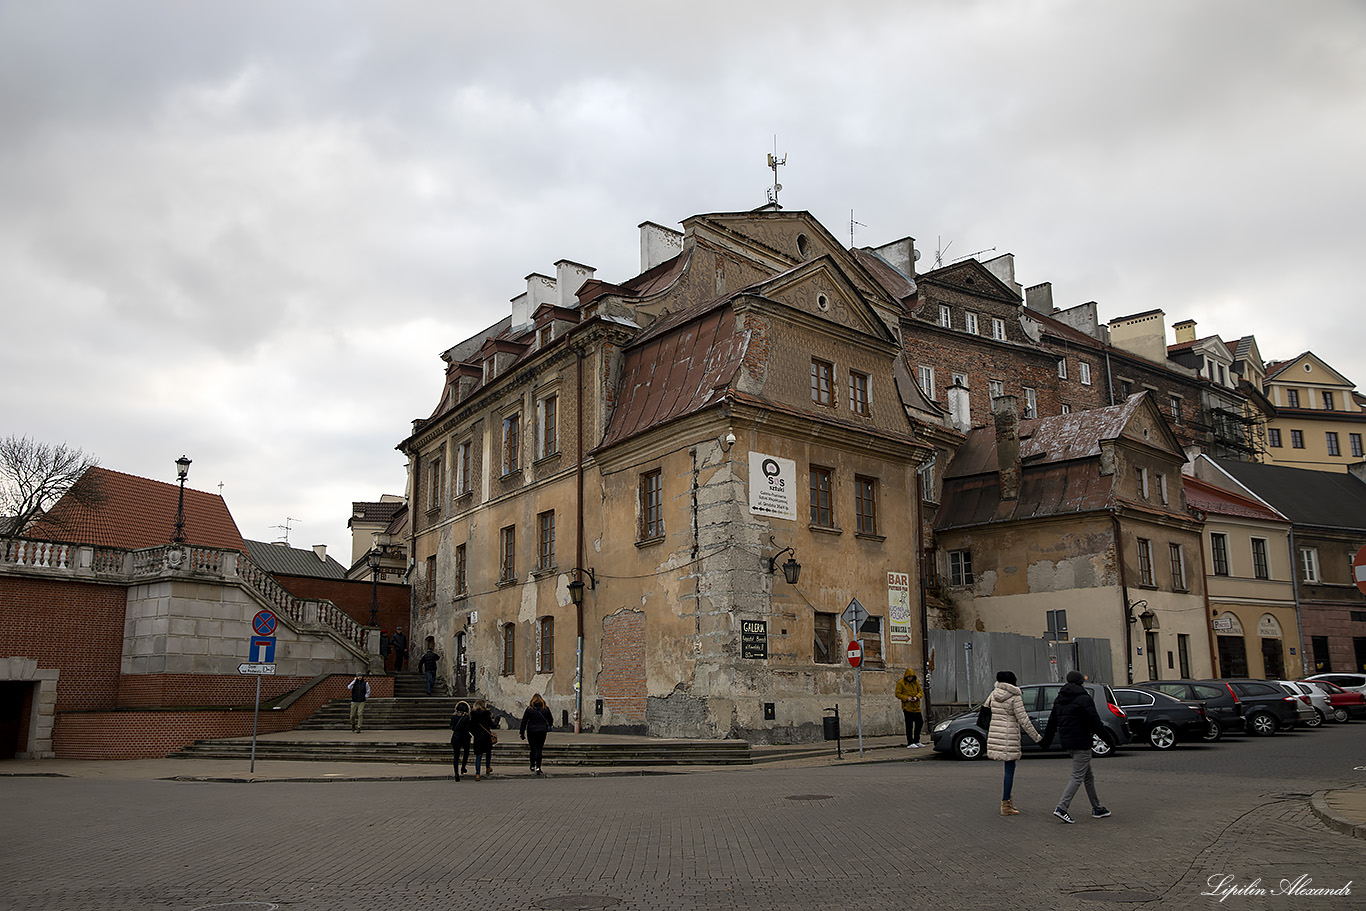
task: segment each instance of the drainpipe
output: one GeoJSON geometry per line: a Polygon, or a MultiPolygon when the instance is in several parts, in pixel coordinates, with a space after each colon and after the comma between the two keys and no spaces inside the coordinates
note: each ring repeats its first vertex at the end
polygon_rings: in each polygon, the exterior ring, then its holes
{"type": "Polygon", "coordinates": [[[929,659],[927,598],[925,588],[926,579],[923,540],[923,520],[922,516],[924,499],[923,475],[913,466],[910,470],[914,478],[914,501],[912,510],[913,530],[913,539],[919,578],[918,592],[921,639],[921,678],[928,684],[923,687],[923,702],[922,713],[924,718],[929,718],[931,708],[928,665],[929,659]]]}
{"type": "MultiPolygon", "coordinates": [[[[582,569],[584,562],[584,484],[583,451],[583,397],[582,368],[584,353],[582,347],[576,347],[576,510],[576,551],[575,568],[582,569]]],[[[583,665],[584,619],[582,603],[576,605],[576,635],[575,709],[574,730],[576,734],[582,732],[583,696],[583,665]]]]}
{"type": "Polygon", "coordinates": [[[1113,406],[1115,403],[1114,390],[1114,386],[1109,348],[1105,349],[1106,372],[1107,378],[1107,389],[1109,401],[1109,405],[1113,406]]]}
{"type": "Polygon", "coordinates": [[[1305,677],[1313,673],[1310,668],[1308,654],[1304,648],[1305,644],[1302,627],[1302,617],[1300,597],[1298,582],[1298,566],[1293,525],[1289,533],[1290,568],[1293,590],[1297,631],[1299,642],[1301,663],[1305,677]]]}
{"type": "Polygon", "coordinates": [[[1115,542],[1116,553],[1122,597],[1121,606],[1121,617],[1124,630],[1126,675],[1127,683],[1133,685],[1132,656],[1133,649],[1132,640],[1132,625],[1129,619],[1129,604],[1121,532],[1118,516],[1112,507],[1110,511],[1115,542]]]}
{"type": "Polygon", "coordinates": [[[1220,677],[1216,638],[1212,626],[1212,610],[1209,597],[1208,584],[1209,577],[1204,544],[1204,535],[1202,530],[1200,551],[1202,568],[1202,582],[1204,586],[1205,622],[1212,669],[1211,677],[1220,677]]]}

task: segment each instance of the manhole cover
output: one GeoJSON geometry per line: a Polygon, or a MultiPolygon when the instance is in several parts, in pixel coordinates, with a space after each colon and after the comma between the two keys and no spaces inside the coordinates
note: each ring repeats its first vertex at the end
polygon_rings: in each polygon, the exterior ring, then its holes
{"type": "Polygon", "coordinates": [[[204,905],[197,907],[192,911],[277,911],[279,906],[275,903],[265,902],[243,901],[239,902],[219,903],[204,905]]]}
{"type": "Polygon", "coordinates": [[[1157,900],[1160,896],[1156,894],[1131,890],[1121,890],[1117,891],[1098,891],[1075,893],[1076,897],[1088,901],[1098,902],[1131,903],[1145,902],[1157,900]]]}
{"type": "Polygon", "coordinates": [[[536,907],[550,911],[560,911],[564,909],[571,911],[575,909],[602,909],[611,907],[620,903],[620,899],[608,896],[594,895],[569,895],[543,898],[536,902],[536,907]]]}
{"type": "Polygon", "coordinates": [[[832,795],[814,794],[802,794],[789,796],[785,799],[791,800],[804,801],[821,800],[832,799],[832,795]]]}

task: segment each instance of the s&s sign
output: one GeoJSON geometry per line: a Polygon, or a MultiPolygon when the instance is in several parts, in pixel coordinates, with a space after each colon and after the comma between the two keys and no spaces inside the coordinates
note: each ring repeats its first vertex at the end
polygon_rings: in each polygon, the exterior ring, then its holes
{"type": "Polygon", "coordinates": [[[796,507],[796,461],[750,451],[749,455],[750,477],[750,510],[753,514],[796,521],[797,516],[796,507]]]}

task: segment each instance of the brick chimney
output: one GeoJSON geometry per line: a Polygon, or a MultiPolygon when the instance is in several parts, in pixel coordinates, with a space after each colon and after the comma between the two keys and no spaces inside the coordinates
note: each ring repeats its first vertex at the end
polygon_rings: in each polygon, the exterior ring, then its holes
{"type": "Polygon", "coordinates": [[[1019,420],[1017,408],[1017,396],[1003,395],[992,400],[992,409],[995,426],[1001,496],[1002,500],[1017,500],[1020,492],[1022,469],[1019,434],[1019,420]]]}

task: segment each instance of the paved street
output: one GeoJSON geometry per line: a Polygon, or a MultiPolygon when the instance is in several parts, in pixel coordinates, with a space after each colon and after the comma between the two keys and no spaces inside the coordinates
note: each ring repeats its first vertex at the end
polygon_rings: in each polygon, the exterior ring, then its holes
{"type": "Polygon", "coordinates": [[[607,908],[616,909],[1001,908],[1359,908],[1366,893],[1366,842],[1330,830],[1310,813],[1306,796],[1317,789],[1366,785],[1366,723],[1259,739],[1243,738],[1161,754],[1138,747],[1096,764],[1099,788],[1114,816],[1065,826],[1049,815],[1068,772],[1065,758],[1026,759],[1016,778],[1017,819],[998,816],[1001,765],[930,759],[908,762],[798,764],[621,777],[518,779],[230,783],[76,778],[0,779],[0,907],[7,909],[269,909],[444,909],[607,908]],[[1304,875],[1315,888],[1352,886],[1350,896],[1204,895],[1213,881],[1274,891],[1304,875]]]}

